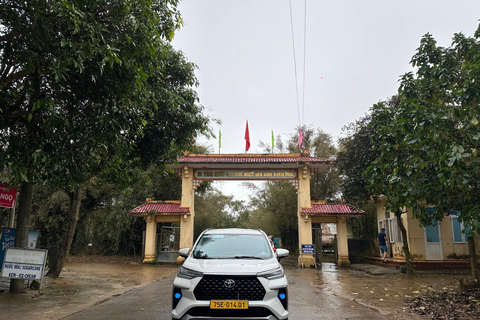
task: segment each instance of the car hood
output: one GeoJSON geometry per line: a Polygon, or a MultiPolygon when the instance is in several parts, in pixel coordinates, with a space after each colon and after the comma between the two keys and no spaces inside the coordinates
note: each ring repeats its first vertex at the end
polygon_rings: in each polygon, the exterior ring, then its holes
{"type": "Polygon", "coordinates": [[[252,259],[197,259],[190,257],[185,260],[183,267],[202,272],[205,274],[233,274],[237,275],[254,274],[268,270],[275,269],[280,265],[276,259],[274,258],[264,260],[252,259]]]}

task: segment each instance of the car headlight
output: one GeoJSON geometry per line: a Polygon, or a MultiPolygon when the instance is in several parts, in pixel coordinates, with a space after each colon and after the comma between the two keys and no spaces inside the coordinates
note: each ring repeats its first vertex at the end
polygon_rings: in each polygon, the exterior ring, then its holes
{"type": "Polygon", "coordinates": [[[203,273],[201,272],[189,269],[182,266],[178,271],[177,276],[183,278],[188,279],[192,279],[198,277],[203,277],[203,273]]]}
{"type": "Polygon", "coordinates": [[[277,268],[268,270],[257,274],[257,277],[263,277],[269,279],[273,279],[280,278],[284,276],[284,273],[283,268],[279,267],[277,268]]]}

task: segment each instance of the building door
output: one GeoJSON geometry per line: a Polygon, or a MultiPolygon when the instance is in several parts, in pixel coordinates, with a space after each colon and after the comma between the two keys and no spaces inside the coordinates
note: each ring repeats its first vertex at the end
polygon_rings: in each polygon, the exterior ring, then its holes
{"type": "Polygon", "coordinates": [[[438,223],[431,226],[424,227],[425,240],[425,244],[426,260],[443,260],[443,254],[442,250],[441,241],[440,227],[438,223]]]}

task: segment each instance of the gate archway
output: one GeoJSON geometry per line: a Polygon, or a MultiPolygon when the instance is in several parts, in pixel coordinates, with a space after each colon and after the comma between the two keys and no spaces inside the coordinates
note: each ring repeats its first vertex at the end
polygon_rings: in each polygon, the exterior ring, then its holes
{"type": "MultiPolygon", "coordinates": [[[[338,251],[338,266],[349,266],[346,221],[350,215],[364,214],[363,212],[347,205],[349,212],[343,212],[339,215],[331,213],[332,207],[326,208],[320,203],[311,201],[310,192],[310,180],[316,173],[325,172],[333,163],[333,161],[309,156],[307,152],[303,154],[188,154],[179,158],[177,163],[169,165],[182,179],[182,195],[181,202],[170,212],[149,210],[145,208],[149,203],[134,209],[130,213],[139,216],[143,216],[147,223],[145,243],[145,256],[144,263],[154,262],[156,254],[156,224],[166,219],[180,221],[180,247],[192,247],[194,242],[194,191],[203,181],[216,180],[238,181],[243,180],[279,180],[288,181],[297,191],[297,210],[299,241],[299,253],[303,244],[313,244],[312,233],[312,222],[321,223],[337,223],[338,251]]],[[[315,266],[315,260],[313,254],[304,254],[302,259],[297,262],[306,266],[315,266]]]]}

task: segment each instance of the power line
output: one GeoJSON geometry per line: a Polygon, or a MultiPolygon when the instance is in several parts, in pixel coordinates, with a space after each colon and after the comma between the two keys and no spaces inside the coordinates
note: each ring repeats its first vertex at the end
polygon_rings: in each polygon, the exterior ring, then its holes
{"type": "Polygon", "coordinates": [[[294,68],[295,80],[296,92],[297,108],[298,114],[299,126],[301,126],[300,108],[299,101],[298,85],[297,66],[296,61],[295,42],[294,37],[293,18],[291,0],[289,0],[290,12],[291,27],[292,41],[293,52],[294,68]]]}
{"type": "Polygon", "coordinates": [[[307,9],[306,0],[304,0],[304,43],[303,41],[304,46],[303,72],[303,77],[302,100],[302,111],[300,111],[299,91],[298,86],[298,79],[296,58],[295,41],[293,21],[293,16],[291,0],[289,0],[290,15],[291,25],[292,41],[293,55],[294,64],[295,84],[296,91],[297,109],[298,114],[299,126],[301,127],[304,122],[305,106],[305,98],[306,76],[306,17],[307,9]]]}
{"type": "Polygon", "coordinates": [[[304,120],[305,110],[304,112],[305,106],[305,90],[306,84],[305,86],[306,80],[306,41],[307,37],[306,28],[306,20],[307,9],[306,0],[304,2],[304,50],[303,69],[303,87],[302,106],[302,124],[304,124],[304,120]]]}

